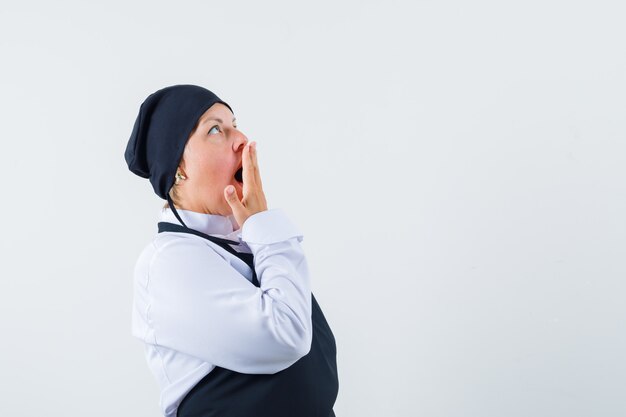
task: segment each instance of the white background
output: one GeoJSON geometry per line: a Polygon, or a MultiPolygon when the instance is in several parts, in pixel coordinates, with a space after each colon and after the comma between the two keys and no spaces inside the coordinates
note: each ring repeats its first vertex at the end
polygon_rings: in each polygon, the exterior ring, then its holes
{"type": "Polygon", "coordinates": [[[148,182],[130,173],[122,156],[140,105],[147,95],[169,84],[190,83],[209,88],[233,107],[240,129],[258,144],[259,163],[269,207],[282,207],[302,230],[316,296],[336,336],[340,387],[335,409],[337,417],[396,416],[458,417],[619,416],[626,415],[626,282],[626,142],[626,8],[618,1],[388,1],[138,2],[3,2],[0,11],[0,80],[2,215],[0,282],[0,416],[159,416],[157,386],[147,367],[140,342],[130,335],[133,267],[140,250],[154,236],[161,204],[148,182]]]}

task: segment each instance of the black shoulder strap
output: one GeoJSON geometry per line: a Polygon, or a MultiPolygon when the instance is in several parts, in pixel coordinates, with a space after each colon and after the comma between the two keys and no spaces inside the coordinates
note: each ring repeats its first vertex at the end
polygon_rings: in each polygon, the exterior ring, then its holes
{"type": "Polygon", "coordinates": [[[177,232],[193,234],[204,238],[215,243],[226,250],[233,255],[243,260],[253,271],[253,277],[252,281],[255,286],[259,287],[260,285],[254,267],[253,254],[249,253],[238,252],[231,247],[230,244],[235,245],[239,245],[242,243],[226,239],[217,237],[206,234],[193,229],[172,223],[166,222],[158,222],[158,233],[165,232],[177,232]]]}
{"type": "Polygon", "coordinates": [[[204,238],[222,246],[224,246],[220,244],[225,244],[240,245],[241,242],[234,241],[209,235],[193,229],[172,223],[166,222],[158,222],[158,232],[179,232],[193,234],[204,238]]]}

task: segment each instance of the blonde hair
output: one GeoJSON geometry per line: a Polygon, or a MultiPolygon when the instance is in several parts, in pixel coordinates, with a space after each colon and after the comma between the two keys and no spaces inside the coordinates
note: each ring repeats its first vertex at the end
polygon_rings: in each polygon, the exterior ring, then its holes
{"type": "MultiPolygon", "coordinates": [[[[176,184],[174,184],[171,188],[169,194],[175,206],[178,205],[180,208],[179,200],[180,196],[178,194],[178,188],[176,184]]],[[[163,207],[163,209],[170,208],[169,203],[170,202],[166,201],[163,207]]]]}
{"type": "MultiPolygon", "coordinates": [[[[180,198],[178,186],[178,181],[176,178],[175,182],[170,189],[168,193],[171,199],[175,206],[179,206],[180,208],[180,198]]],[[[165,205],[164,203],[163,209],[168,208],[170,208],[169,203],[166,199],[165,205]]],[[[181,166],[184,166],[184,162],[182,160],[181,162],[181,166]]],[[[177,172],[178,174],[178,170],[177,168],[177,172]]]]}
{"type": "MultiPolygon", "coordinates": [[[[176,181],[171,188],[169,194],[175,206],[180,206],[179,201],[180,195],[179,197],[177,184],[176,181]]],[[[199,126],[200,119],[197,119],[191,132],[188,137],[188,141],[196,131],[199,126]]],[[[186,143],[184,149],[180,162],[180,166],[184,168],[184,153],[187,149],[186,143]]],[[[170,208],[167,200],[162,208],[170,208]]]]}

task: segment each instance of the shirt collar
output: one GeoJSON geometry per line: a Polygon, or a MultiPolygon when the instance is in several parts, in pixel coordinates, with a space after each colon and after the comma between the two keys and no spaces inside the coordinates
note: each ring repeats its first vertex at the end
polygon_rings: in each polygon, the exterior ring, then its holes
{"type": "MultiPolygon", "coordinates": [[[[240,239],[241,234],[241,230],[237,224],[234,215],[225,216],[214,214],[209,214],[180,209],[176,209],[177,212],[188,227],[195,230],[211,235],[222,236],[228,238],[240,239]]],[[[180,223],[170,208],[163,208],[161,212],[161,221],[172,223],[180,225],[180,223]]]]}

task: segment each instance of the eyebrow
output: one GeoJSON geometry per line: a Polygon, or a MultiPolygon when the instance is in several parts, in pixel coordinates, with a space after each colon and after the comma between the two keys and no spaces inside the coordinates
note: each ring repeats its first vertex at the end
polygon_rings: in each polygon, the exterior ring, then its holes
{"type": "MultiPolygon", "coordinates": [[[[203,124],[210,120],[214,120],[219,122],[220,123],[224,124],[223,120],[219,118],[215,117],[217,118],[207,118],[202,121],[201,124],[203,124]]],[[[232,120],[233,124],[236,120],[236,119],[235,116],[232,120]]]]}

